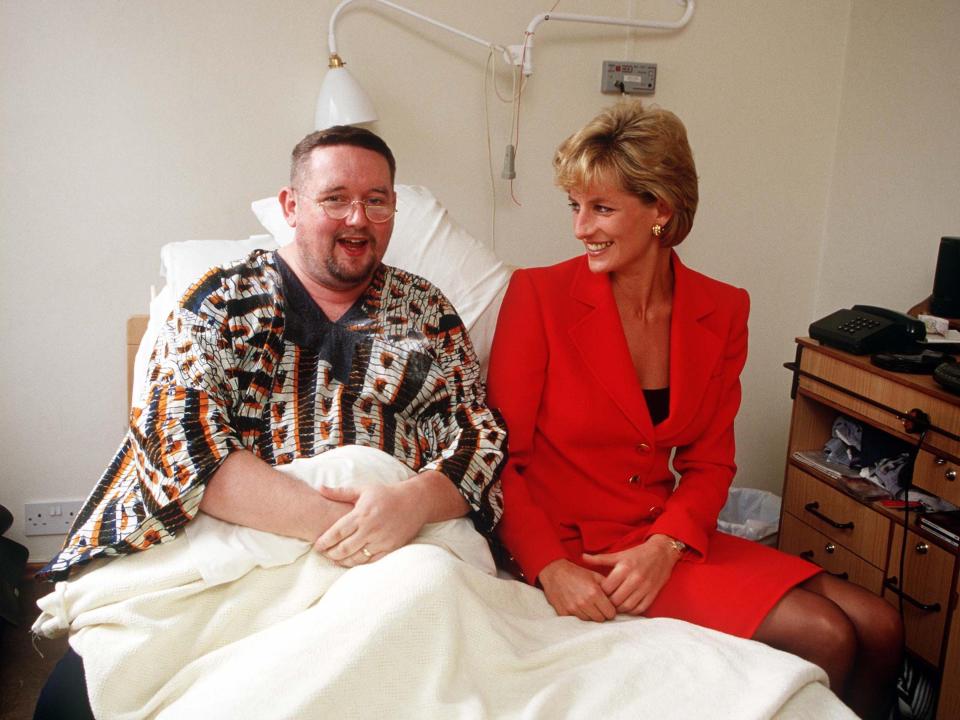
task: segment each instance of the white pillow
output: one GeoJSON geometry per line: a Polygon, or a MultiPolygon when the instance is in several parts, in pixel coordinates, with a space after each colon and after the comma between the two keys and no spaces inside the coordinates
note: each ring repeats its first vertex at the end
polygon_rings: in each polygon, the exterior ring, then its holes
{"type": "Polygon", "coordinates": [[[277,196],[271,196],[251,202],[251,208],[259,221],[281,247],[293,241],[294,237],[294,230],[287,222],[277,196]]]}
{"type": "MultiPolygon", "coordinates": [[[[513,268],[500,261],[491,250],[458,225],[430,191],[421,186],[396,185],[398,213],[384,262],[426,278],[436,285],[455,306],[471,337],[485,373],[500,304],[513,268]]],[[[287,224],[277,197],[256,200],[251,206],[261,223],[281,246],[293,241],[294,230],[287,224]]]]}
{"type": "Polygon", "coordinates": [[[189,240],[168,243],[161,248],[161,275],[167,282],[158,294],[151,298],[148,324],[137,350],[134,362],[131,397],[134,404],[139,402],[143,386],[147,364],[161,328],[180,297],[210,269],[244,257],[255,249],[263,248],[269,250],[277,249],[278,245],[270,234],[254,235],[245,240],[189,240]]]}
{"type": "Polygon", "coordinates": [[[189,240],[168,243],[161,248],[161,274],[166,280],[174,299],[178,299],[211,268],[223,265],[246,256],[255,249],[276,250],[279,246],[271,235],[260,234],[252,236],[245,240],[189,240]]]}

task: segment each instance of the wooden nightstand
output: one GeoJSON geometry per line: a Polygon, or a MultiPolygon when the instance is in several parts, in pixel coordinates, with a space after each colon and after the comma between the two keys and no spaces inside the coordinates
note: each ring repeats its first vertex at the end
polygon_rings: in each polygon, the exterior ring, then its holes
{"type": "Polygon", "coordinates": [[[941,678],[937,720],[960,717],[960,620],[957,609],[958,550],[915,524],[913,513],[906,529],[902,513],[856,497],[845,490],[843,483],[791,458],[794,452],[821,449],[831,435],[832,422],[840,414],[915,446],[921,437],[910,425],[910,410],[922,410],[931,420],[914,467],[913,485],[960,506],[960,397],[946,392],[929,377],[895,373],[872,366],[868,357],[850,355],[801,337],[794,365],[793,410],[788,447],[779,546],[782,550],[802,556],[898,605],[903,595],[908,651],[935,670],[941,678]],[[900,558],[902,546],[906,548],[902,577],[900,558]]]}

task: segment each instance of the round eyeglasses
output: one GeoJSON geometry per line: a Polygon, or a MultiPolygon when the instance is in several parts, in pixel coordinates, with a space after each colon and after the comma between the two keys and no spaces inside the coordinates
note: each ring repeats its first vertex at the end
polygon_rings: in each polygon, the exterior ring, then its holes
{"type": "Polygon", "coordinates": [[[334,200],[316,200],[298,193],[303,197],[316,203],[329,218],[335,220],[343,220],[352,214],[354,205],[361,205],[368,220],[374,223],[383,223],[389,220],[397,212],[396,205],[385,204],[380,200],[354,200],[350,201],[334,200]]]}

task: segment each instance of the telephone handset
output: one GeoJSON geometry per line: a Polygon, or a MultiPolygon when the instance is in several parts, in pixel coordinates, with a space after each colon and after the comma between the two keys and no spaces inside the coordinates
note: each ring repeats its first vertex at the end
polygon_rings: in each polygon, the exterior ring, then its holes
{"type": "Polygon", "coordinates": [[[874,306],[862,305],[853,305],[852,310],[865,313],[890,320],[902,326],[907,337],[913,342],[923,342],[926,337],[926,327],[924,322],[915,317],[898,311],[874,306]]]}
{"type": "Polygon", "coordinates": [[[841,309],[811,324],[809,328],[810,336],[824,344],[855,354],[866,354],[887,351],[907,350],[926,338],[926,328],[922,321],[900,312],[872,306],[855,305],[850,309],[841,309]]]}

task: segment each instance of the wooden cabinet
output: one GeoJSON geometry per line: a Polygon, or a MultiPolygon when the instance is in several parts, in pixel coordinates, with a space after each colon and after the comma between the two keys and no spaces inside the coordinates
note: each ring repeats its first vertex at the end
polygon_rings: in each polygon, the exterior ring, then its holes
{"type": "Polygon", "coordinates": [[[937,452],[921,451],[917,457],[915,465],[915,478],[914,483],[917,487],[947,500],[956,505],[960,505],[960,480],[957,479],[959,463],[946,454],[937,452]]]}
{"type": "Polygon", "coordinates": [[[931,665],[939,665],[953,575],[955,558],[953,554],[935,545],[910,529],[907,533],[906,545],[903,544],[903,526],[895,526],[889,565],[884,587],[884,596],[893,606],[898,606],[902,594],[905,616],[905,626],[908,647],[931,665]],[[901,549],[905,549],[902,579],[900,572],[901,549]]]}
{"type": "Polygon", "coordinates": [[[905,528],[902,511],[889,509],[877,503],[861,500],[847,489],[844,483],[792,458],[794,452],[821,449],[830,436],[835,417],[842,415],[919,449],[913,471],[913,485],[960,506],[960,396],[950,395],[929,377],[888,372],[871,365],[867,357],[853,356],[802,337],[798,341],[793,390],[794,403],[787,456],[779,546],[784,551],[806,557],[828,571],[863,586],[898,607],[903,604],[908,652],[928,664],[941,677],[937,720],[960,717],[960,619],[957,607],[958,549],[932,535],[914,523],[916,515],[910,515],[905,528]],[[915,421],[916,409],[930,419],[926,432],[915,421]]]}
{"type": "Polygon", "coordinates": [[[800,556],[823,567],[826,571],[867,588],[878,595],[882,593],[883,583],[883,570],[867,562],[845,547],[807,525],[789,513],[784,513],[780,530],[780,549],[800,556]]]}

